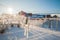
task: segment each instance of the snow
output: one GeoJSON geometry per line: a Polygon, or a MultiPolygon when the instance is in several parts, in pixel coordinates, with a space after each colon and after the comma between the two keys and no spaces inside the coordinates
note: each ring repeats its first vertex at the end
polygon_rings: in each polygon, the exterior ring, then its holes
{"type": "Polygon", "coordinates": [[[47,29],[36,26],[32,25],[29,25],[29,30],[28,35],[29,33],[28,38],[25,36],[24,35],[24,29],[22,28],[12,27],[11,29],[7,29],[4,34],[0,34],[0,40],[60,40],[60,32],[56,31],[54,31],[47,29]]]}
{"type": "MultiPolygon", "coordinates": [[[[27,25],[25,25],[25,20],[26,18],[23,17],[23,18],[20,18],[21,20],[20,20],[21,21],[20,23],[21,23],[21,27],[20,28],[18,28],[14,26],[14,27],[12,27],[5,30],[5,33],[4,34],[0,34],[0,40],[60,40],[60,31],[54,31],[54,30],[51,30],[47,28],[43,28],[42,25],[43,24],[43,20],[40,19],[40,20],[37,21],[37,20],[29,20],[27,25]],[[24,34],[26,29],[27,34],[25,36],[24,34]],[[28,27],[25,27],[25,26],[28,26],[28,27]],[[29,28],[28,30],[27,28],[29,28]],[[41,25],[40,24],[41,24],[41,25]],[[40,26],[39,25],[40,25],[40,26]],[[28,34],[28,35],[27,35],[28,34]]],[[[47,27],[48,27],[48,26],[47,27]]]]}

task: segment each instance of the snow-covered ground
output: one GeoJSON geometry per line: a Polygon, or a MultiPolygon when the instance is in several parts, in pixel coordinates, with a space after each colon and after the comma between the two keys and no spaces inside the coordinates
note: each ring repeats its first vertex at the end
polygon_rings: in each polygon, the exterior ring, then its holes
{"type": "Polygon", "coordinates": [[[13,27],[9,29],[6,29],[5,33],[4,34],[0,34],[0,40],[60,40],[60,32],[54,31],[47,29],[36,26],[32,25],[29,25],[29,30],[28,35],[29,33],[28,38],[25,36],[24,35],[24,29],[22,28],[13,27]]]}
{"type": "MultiPolygon", "coordinates": [[[[0,34],[0,40],[60,40],[60,31],[55,31],[55,30],[52,30],[48,27],[48,21],[45,22],[43,22],[43,20],[40,19],[40,20],[28,20],[28,27],[30,28],[28,29],[28,39],[26,35],[24,35],[25,29],[27,29],[27,27],[26,28],[24,24],[25,24],[25,21],[24,18],[22,19],[20,24],[21,24],[20,28],[16,27],[15,25],[14,27],[10,27],[8,26],[8,29],[5,30],[5,33],[2,34],[0,34]],[[43,25],[45,25],[43,26],[43,25]],[[25,29],[24,28],[25,28],[25,29]]],[[[52,29],[54,29],[56,26],[55,26],[56,24],[55,23],[56,23],[56,21],[52,23],[52,29]]],[[[59,28],[59,30],[60,30],[60,26],[59,25],[60,25],[60,21],[58,21],[58,28],[59,28]]],[[[1,26],[1,25],[0,26],[1,26]]]]}

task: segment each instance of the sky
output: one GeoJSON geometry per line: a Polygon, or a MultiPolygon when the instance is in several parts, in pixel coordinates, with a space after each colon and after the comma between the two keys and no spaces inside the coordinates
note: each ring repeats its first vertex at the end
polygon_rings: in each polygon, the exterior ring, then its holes
{"type": "Polygon", "coordinates": [[[22,10],[23,11],[33,13],[60,13],[60,0],[0,0],[0,13],[7,13],[5,12],[9,13],[10,12],[15,14],[16,13],[17,13],[22,10]]]}

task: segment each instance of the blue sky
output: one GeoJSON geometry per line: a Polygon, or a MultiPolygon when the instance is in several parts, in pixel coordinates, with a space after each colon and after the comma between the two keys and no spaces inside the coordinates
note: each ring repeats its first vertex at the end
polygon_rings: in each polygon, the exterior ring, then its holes
{"type": "Polygon", "coordinates": [[[60,13],[60,0],[0,0],[0,13],[7,12],[7,10],[6,10],[8,7],[13,9],[13,13],[17,13],[22,10],[26,12],[39,13],[60,13]]]}

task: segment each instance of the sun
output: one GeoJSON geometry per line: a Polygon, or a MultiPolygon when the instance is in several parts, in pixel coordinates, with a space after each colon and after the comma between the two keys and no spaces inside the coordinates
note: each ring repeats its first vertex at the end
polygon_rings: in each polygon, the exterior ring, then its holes
{"type": "Polygon", "coordinates": [[[13,12],[13,8],[9,8],[11,7],[7,8],[7,12],[10,14],[14,13],[13,12]]]}

